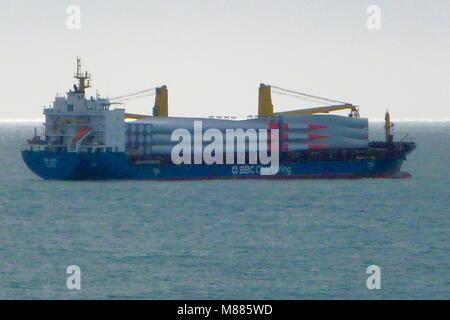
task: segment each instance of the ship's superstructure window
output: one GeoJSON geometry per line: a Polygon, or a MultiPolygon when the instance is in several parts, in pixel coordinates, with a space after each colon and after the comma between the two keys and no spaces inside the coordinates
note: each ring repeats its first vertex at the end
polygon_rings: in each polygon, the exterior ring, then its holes
{"type": "Polygon", "coordinates": [[[74,108],[73,104],[68,104],[68,112],[73,112],[74,108]]]}

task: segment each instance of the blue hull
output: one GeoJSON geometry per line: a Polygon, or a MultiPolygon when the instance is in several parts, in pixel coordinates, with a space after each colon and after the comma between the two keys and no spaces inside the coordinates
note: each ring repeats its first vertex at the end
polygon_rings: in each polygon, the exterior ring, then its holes
{"type": "Polygon", "coordinates": [[[125,153],[54,153],[46,151],[22,151],[22,156],[27,166],[36,174],[44,179],[69,180],[144,179],[178,180],[201,179],[254,178],[285,178],[290,179],[307,178],[351,178],[374,177],[394,177],[399,176],[404,157],[384,160],[317,161],[280,163],[279,173],[273,176],[260,176],[260,165],[173,165],[145,164],[137,165],[130,161],[125,153]]]}

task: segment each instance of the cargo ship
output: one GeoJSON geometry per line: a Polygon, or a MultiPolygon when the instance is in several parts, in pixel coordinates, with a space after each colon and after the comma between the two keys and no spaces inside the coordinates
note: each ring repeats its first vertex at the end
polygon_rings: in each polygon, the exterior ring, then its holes
{"type": "Polygon", "coordinates": [[[35,174],[44,179],[69,180],[144,179],[167,180],[249,178],[257,179],[346,178],[405,177],[410,175],[400,171],[406,156],[416,148],[415,142],[395,142],[391,131],[392,125],[388,111],[385,116],[385,141],[369,141],[369,119],[360,117],[358,107],[352,104],[324,98],[261,83],[259,90],[258,115],[239,120],[227,117],[189,118],[168,116],[168,88],[163,86],[113,98],[103,98],[98,94],[94,97],[86,98],[86,89],[91,88],[91,75],[81,70],[81,59],[77,57],[77,68],[74,78],[79,81],[63,96],[57,96],[52,104],[44,109],[44,132],[42,136],[35,133],[33,137],[27,140],[27,146],[22,152],[23,161],[35,174]],[[304,98],[328,105],[284,112],[274,112],[272,101],[272,91],[304,98]],[[148,115],[125,112],[124,103],[127,99],[155,94],[155,102],[152,114],[148,115]],[[340,110],[349,110],[348,116],[334,115],[329,113],[340,110]]]}

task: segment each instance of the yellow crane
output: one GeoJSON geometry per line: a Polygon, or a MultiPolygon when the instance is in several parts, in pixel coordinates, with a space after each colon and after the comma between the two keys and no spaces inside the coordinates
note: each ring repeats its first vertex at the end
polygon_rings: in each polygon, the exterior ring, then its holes
{"type": "Polygon", "coordinates": [[[109,99],[115,103],[122,103],[123,101],[135,99],[155,94],[155,102],[153,110],[153,115],[149,115],[128,113],[124,114],[126,119],[132,119],[137,120],[147,118],[152,116],[157,117],[168,117],[168,93],[167,86],[163,86],[144,90],[134,93],[125,95],[109,99]]]}
{"type": "Polygon", "coordinates": [[[259,117],[265,117],[269,116],[303,114],[329,113],[334,111],[343,110],[351,110],[350,116],[353,117],[359,118],[359,108],[352,104],[311,95],[282,88],[270,85],[260,84],[259,93],[258,113],[259,117]],[[326,106],[280,112],[274,112],[273,109],[274,109],[271,96],[272,88],[278,89],[277,93],[306,98],[307,99],[313,99],[322,103],[340,103],[326,106]]]}
{"type": "MultiPolygon", "coordinates": [[[[259,117],[263,117],[284,115],[307,114],[328,113],[341,110],[350,110],[350,117],[360,118],[359,108],[352,104],[315,96],[270,85],[260,84],[259,92],[258,115],[259,117]],[[326,106],[280,112],[274,112],[273,109],[274,109],[271,96],[272,88],[278,90],[277,93],[312,99],[321,103],[339,103],[326,106]]],[[[155,104],[153,110],[153,117],[168,117],[168,91],[165,85],[160,87],[144,90],[136,93],[113,98],[111,100],[116,101],[120,101],[137,98],[149,95],[152,90],[155,90],[151,94],[156,94],[155,99],[155,104]]],[[[126,113],[124,118],[137,120],[151,117],[151,115],[136,114],[130,113],[126,113]]]]}
{"type": "Polygon", "coordinates": [[[304,114],[328,113],[335,111],[344,110],[348,109],[352,111],[351,112],[352,116],[359,117],[359,111],[357,107],[351,104],[345,104],[341,105],[336,105],[320,107],[311,108],[295,110],[282,112],[277,112],[273,114],[276,115],[283,115],[304,114]]]}
{"type": "Polygon", "coordinates": [[[131,119],[138,120],[146,118],[151,117],[150,115],[134,114],[129,113],[125,113],[125,119],[131,119]]]}

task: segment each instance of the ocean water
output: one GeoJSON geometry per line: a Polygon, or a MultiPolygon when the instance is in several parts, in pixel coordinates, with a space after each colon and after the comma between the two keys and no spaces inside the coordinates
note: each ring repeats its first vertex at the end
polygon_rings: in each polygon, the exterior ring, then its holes
{"type": "MultiPolygon", "coordinates": [[[[193,181],[165,182],[143,181],[81,182],[44,181],[32,174],[21,161],[20,150],[38,123],[16,122],[1,122],[0,131],[0,299],[337,299],[450,299],[450,217],[449,196],[450,122],[396,122],[395,133],[398,139],[408,134],[419,145],[402,169],[412,174],[412,179],[396,179],[264,181],[193,181]],[[68,290],[66,267],[77,264],[81,269],[81,290],[68,290]],[[381,268],[381,290],[367,290],[367,267],[374,264],[381,268]]],[[[373,138],[383,139],[382,122],[371,123],[373,138]]]]}

